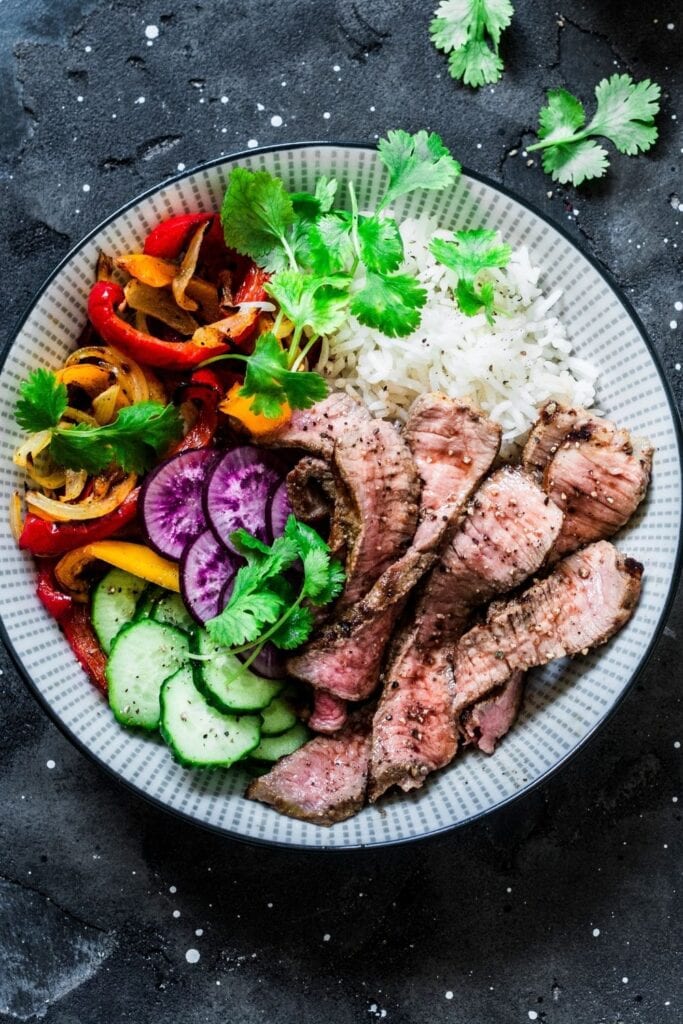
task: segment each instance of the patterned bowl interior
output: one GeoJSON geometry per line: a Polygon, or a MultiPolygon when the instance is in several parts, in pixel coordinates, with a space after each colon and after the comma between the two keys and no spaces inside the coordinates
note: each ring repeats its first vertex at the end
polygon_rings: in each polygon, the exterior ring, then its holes
{"type": "MultiPolygon", "coordinates": [[[[644,508],[617,541],[623,549],[646,564],[644,592],[633,621],[607,647],[569,663],[558,663],[531,675],[521,719],[493,757],[469,751],[415,794],[394,796],[331,830],[291,820],[242,797],[247,777],[240,771],[189,771],[177,765],[162,742],[124,731],[114,720],[104,699],[89,685],[53,621],[49,619],[35,597],[33,562],[18,550],[10,534],[6,516],[0,517],[0,543],[4,582],[2,616],[8,640],[26,674],[52,715],[81,746],[128,784],[168,808],[229,835],[278,844],[338,848],[405,841],[452,827],[495,808],[539,780],[575,750],[608,714],[636,674],[662,618],[675,569],[681,514],[680,465],[673,414],[657,366],[627,308],[596,268],[554,227],[497,188],[464,175],[449,194],[419,193],[404,204],[405,215],[434,217],[446,229],[485,226],[499,229],[512,245],[527,244],[534,263],[543,269],[542,286],[563,288],[561,313],[578,352],[601,365],[600,407],[618,422],[651,439],[657,448],[653,483],[644,508]]],[[[20,436],[12,415],[19,381],[35,366],[58,367],[74,345],[84,323],[86,298],[99,248],[115,255],[140,248],[144,236],[161,218],[178,212],[219,208],[226,175],[234,164],[276,172],[291,188],[311,188],[318,173],[354,180],[361,207],[371,204],[381,189],[384,175],[374,150],[339,146],[306,146],[297,148],[252,153],[210,165],[164,185],[115,216],[76,249],[39,296],[10,351],[0,379],[1,446],[0,483],[4,508],[21,480],[10,459],[20,436]]]]}

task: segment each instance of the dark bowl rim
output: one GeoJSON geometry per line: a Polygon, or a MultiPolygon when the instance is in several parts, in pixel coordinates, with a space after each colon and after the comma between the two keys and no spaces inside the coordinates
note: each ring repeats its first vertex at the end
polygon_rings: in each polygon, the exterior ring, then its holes
{"type": "MultiPolygon", "coordinates": [[[[210,833],[249,845],[301,852],[342,854],[350,851],[379,849],[426,841],[463,828],[499,812],[546,782],[580,753],[610,719],[648,663],[662,634],[673,604],[683,559],[683,530],[679,529],[678,543],[670,585],[662,610],[649,642],[631,677],[615,700],[590,730],[577,744],[537,778],[498,803],[463,820],[417,835],[368,843],[357,843],[341,846],[315,845],[257,838],[199,820],[184,811],[169,806],[161,799],[145,792],[124,777],[96,754],[65,724],[32,680],[10,638],[0,612],[0,636],[19,674],[32,695],[65,737],[82,753],[119,784],[156,808],[210,833]]],[[[214,167],[233,163],[262,154],[312,148],[353,149],[375,152],[378,145],[365,142],[329,140],[313,140],[256,147],[216,157],[177,173],[146,189],[105,217],[71,248],[41,284],[20,317],[0,358],[0,374],[18,336],[36,305],[50,285],[81,249],[113,221],[141,202],[168,186],[214,167]]],[[[487,186],[518,203],[556,231],[576,249],[598,273],[623,307],[634,324],[654,363],[670,408],[674,427],[681,478],[679,505],[683,509],[683,427],[679,410],[659,356],[638,314],[609,271],[574,239],[563,225],[555,221],[526,199],[490,178],[463,165],[462,174],[487,186]]]]}

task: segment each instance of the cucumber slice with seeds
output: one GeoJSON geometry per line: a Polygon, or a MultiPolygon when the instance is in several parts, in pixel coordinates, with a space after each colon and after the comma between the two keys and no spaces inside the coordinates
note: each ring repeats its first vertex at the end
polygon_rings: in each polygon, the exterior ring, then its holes
{"type": "Polygon", "coordinates": [[[172,625],[189,633],[197,629],[197,624],[188,612],[180,595],[169,591],[163,591],[155,603],[150,613],[150,617],[156,621],[172,625]]]}
{"type": "Polygon", "coordinates": [[[173,626],[158,623],[150,619],[141,619],[124,627],[114,640],[106,668],[109,702],[116,718],[123,725],[153,730],[158,726],[160,715],[159,696],[162,682],[186,662],[189,649],[188,635],[173,626]]]}
{"type": "Polygon", "coordinates": [[[193,651],[202,657],[194,661],[195,683],[208,701],[220,711],[227,713],[238,711],[258,711],[268,706],[284,687],[284,681],[266,679],[255,674],[224,648],[214,643],[206,630],[198,629],[194,635],[193,651]]]}
{"type": "Polygon", "coordinates": [[[278,736],[262,736],[260,743],[250,752],[250,757],[260,761],[266,761],[273,762],[297,750],[309,740],[312,735],[303,723],[297,722],[294,726],[278,736]]]}
{"type": "Polygon", "coordinates": [[[152,610],[156,602],[165,591],[157,585],[153,584],[148,584],[143,591],[136,605],[134,619],[151,617],[152,610]]]}
{"type": "Polygon", "coordinates": [[[228,767],[258,746],[260,734],[260,718],[256,715],[229,715],[223,714],[210,705],[195,686],[192,669],[185,665],[166,680],[162,685],[160,698],[161,704],[160,732],[178,761],[188,767],[228,767]]]}
{"type": "Polygon", "coordinates": [[[261,712],[262,721],[261,732],[263,736],[273,736],[282,734],[294,726],[297,721],[297,716],[290,702],[284,696],[278,696],[265,708],[261,712]]]}
{"type": "Polygon", "coordinates": [[[94,630],[105,653],[109,653],[113,640],[123,626],[130,622],[135,615],[138,602],[147,585],[142,579],[117,568],[113,568],[103,577],[94,590],[91,606],[91,615],[94,630]]]}

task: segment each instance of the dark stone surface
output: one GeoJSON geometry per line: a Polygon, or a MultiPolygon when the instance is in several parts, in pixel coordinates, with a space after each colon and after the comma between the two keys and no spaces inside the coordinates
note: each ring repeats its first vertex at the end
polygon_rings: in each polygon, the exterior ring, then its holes
{"type": "MultiPolygon", "coordinates": [[[[347,856],[316,856],[252,849],[212,837],[157,812],[114,784],[68,744],[30,698],[7,658],[3,658],[0,838],[0,997],[15,1017],[43,1016],[48,1024],[279,1022],[355,1021],[586,1024],[648,1024],[681,1020],[680,794],[683,729],[679,692],[683,618],[678,608],[643,676],[597,739],[557,777],[525,800],[481,824],[427,844],[347,856]],[[185,961],[189,948],[201,953],[196,965],[185,961]]],[[[392,126],[437,129],[466,164],[496,178],[540,206],[615,274],[641,314],[680,399],[683,315],[674,313],[674,301],[682,301],[679,195],[683,197],[680,115],[682,21],[671,2],[564,2],[560,12],[538,0],[517,0],[518,14],[503,46],[508,71],[497,87],[474,93],[452,83],[426,35],[431,4],[413,0],[202,0],[4,0],[0,10],[0,79],[2,90],[0,249],[4,339],[43,277],[78,238],[132,195],[186,166],[247,146],[312,138],[371,140],[392,126]],[[522,155],[547,86],[565,85],[589,101],[597,79],[618,69],[653,78],[664,88],[660,141],[649,157],[614,157],[608,178],[579,192],[557,187],[522,155]],[[145,26],[158,25],[159,37],[148,47],[145,26]]]]}

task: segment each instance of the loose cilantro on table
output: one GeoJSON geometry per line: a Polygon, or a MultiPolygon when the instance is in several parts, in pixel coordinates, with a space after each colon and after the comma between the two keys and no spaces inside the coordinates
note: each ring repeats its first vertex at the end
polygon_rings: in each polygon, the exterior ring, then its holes
{"type": "Polygon", "coordinates": [[[494,292],[492,283],[488,280],[477,287],[477,278],[482,270],[507,267],[511,256],[510,245],[497,243],[497,231],[485,229],[455,231],[452,241],[434,237],[429,244],[430,250],[437,260],[457,275],[455,294],[459,306],[464,315],[473,316],[483,309],[489,323],[493,323],[494,307],[494,292]]]}
{"type": "Polygon", "coordinates": [[[15,408],[15,417],[20,426],[31,433],[46,430],[51,434],[49,452],[54,463],[62,467],[96,474],[115,464],[127,472],[140,473],[149,468],[182,433],[183,425],[179,411],[173,406],[147,401],[122,408],[113,422],[102,426],[94,426],[86,423],[60,424],[68,404],[67,388],[54,374],[44,369],[36,369],[19,387],[20,396],[15,408]]]}
{"type": "MultiPolygon", "coordinates": [[[[263,374],[261,365],[249,372],[249,358],[261,364],[263,357],[226,356],[247,360],[247,377],[241,394],[254,396],[253,410],[275,419],[286,399],[292,408],[308,408],[312,384],[302,385],[303,397],[283,371],[297,372],[319,336],[335,332],[349,315],[391,336],[406,336],[418,327],[427,292],[412,275],[400,272],[405,255],[397,221],[386,211],[400,198],[418,189],[444,189],[453,184],[461,170],[437,134],[421,131],[413,135],[398,129],[379,142],[379,156],[388,171],[388,184],[373,213],[360,214],[353,184],[349,183],[350,211],[332,207],[339,187],[335,179],[320,177],[313,192],[287,193],[281,181],[264,171],[253,172],[239,167],[230,176],[221,214],[227,244],[273,274],[265,289],[280,306],[272,334],[278,336],[285,317],[292,325],[292,336],[275,358],[275,341],[268,341],[269,365],[276,359],[279,372],[263,374]]],[[[326,393],[326,386],[320,377],[316,401],[326,393]]]]}
{"type": "Polygon", "coordinates": [[[603,177],[609,165],[608,153],[594,138],[599,137],[609,139],[622,154],[632,155],[649,150],[658,137],[658,130],[653,121],[659,110],[660,87],[647,79],[637,83],[628,75],[614,75],[599,82],[595,90],[597,110],[587,125],[584,107],[580,100],[564,89],[548,90],[548,104],[539,112],[539,142],[527,147],[528,152],[542,151],[542,168],[561,184],[571,183],[577,186],[590,179],[603,177]]]}
{"type": "Polygon", "coordinates": [[[498,81],[503,73],[503,62],[499,55],[499,46],[502,33],[510,24],[515,9],[509,0],[442,0],[430,25],[430,35],[436,48],[449,54],[449,72],[453,78],[473,87],[478,87],[498,81]]]}
{"type": "Polygon", "coordinates": [[[342,592],[345,576],[341,564],[331,557],[329,547],[316,532],[290,514],[283,534],[268,547],[244,530],[235,531],[231,536],[231,541],[248,562],[237,574],[229,602],[220,614],[207,622],[206,627],[215,642],[232,649],[233,653],[252,652],[246,663],[250,664],[268,640],[281,649],[290,650],[307,641],[315,622],[310,606],[321,607],[331,602],[342,592]],[[302,571],[302,580],[298,587],[287,580],[282,574],[295,567],[302,571]]]}

